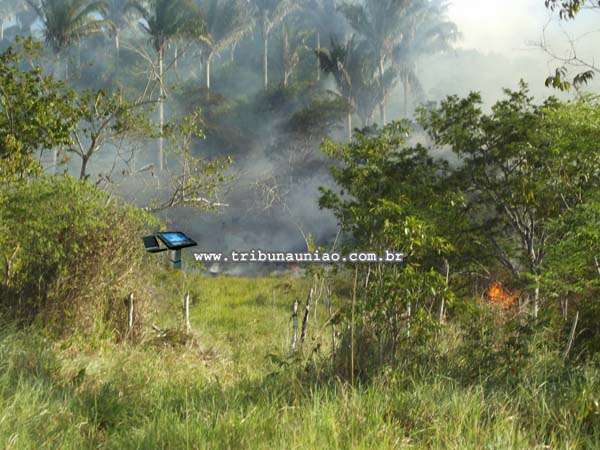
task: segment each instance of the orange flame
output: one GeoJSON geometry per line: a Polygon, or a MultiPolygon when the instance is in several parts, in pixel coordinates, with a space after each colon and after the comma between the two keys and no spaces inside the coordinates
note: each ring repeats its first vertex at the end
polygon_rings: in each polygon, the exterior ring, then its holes
{"type": "Polygon", "coordinates": [[[492,303],[504,308],[508,308],[516,304],[517,298],[511,294],[506,290],[496,281],[492,281],[488,287],[487,292],[486,290],[485,298],[492,303]]]}

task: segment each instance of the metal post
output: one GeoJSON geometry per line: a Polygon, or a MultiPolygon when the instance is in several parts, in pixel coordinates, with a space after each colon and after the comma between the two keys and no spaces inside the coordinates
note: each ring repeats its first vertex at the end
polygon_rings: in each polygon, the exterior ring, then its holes
{"type": "Polygon", "coordinates": [[[170,253],[171,268],[176,269],[181,269],[182,265],[181,260],[181,249],[176,249],[178,250],[171,250],[170,253]]]}

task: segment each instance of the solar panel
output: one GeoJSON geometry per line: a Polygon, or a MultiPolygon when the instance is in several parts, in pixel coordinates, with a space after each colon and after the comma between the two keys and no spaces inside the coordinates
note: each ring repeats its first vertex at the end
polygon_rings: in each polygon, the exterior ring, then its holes
{"type": "Polygon", "coordinates": [[[177,250],[182,249],[188,247],[196,246],[197,244],[194,240],[190,238],[181,232],[166,232],[162,233],[159,233],[155,236],[162,241],[169,250],[177,250]]]}
{"type": "Polygon", "coordinates": [[[150,253],[156,253],[165,251],[168,249],[165,247],[160,247],[159,243],[154,235],[142,237],[144,245],[146,251],[150,253]]]}

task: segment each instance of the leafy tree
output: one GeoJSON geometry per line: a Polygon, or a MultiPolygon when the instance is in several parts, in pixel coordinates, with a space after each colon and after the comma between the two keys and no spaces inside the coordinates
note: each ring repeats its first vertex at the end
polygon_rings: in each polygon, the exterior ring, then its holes
{"type": "Polygon", "coordinates": [[[8,181],[25,177],[40,169],[33,157],[36,152],[71,144],[71,133],[76,126],[79,118],[76,108],[72,106],[73,93],[65,90],[63,83],[54,81],[51,76],[44,76],[40,67],[27,70],[20,69],[23,58],[34,58],[38,56],[42,46],[29,38],[23,41],[17,41],[17,47],[10,47],[0,54],[0,127],[0,182],[4,183],[8,181]]]}
{"type": "Polygon", "coordinates": [[[97,91],[87,90],[77,95],[76,104],[80,118],[79,126],[72,131],[75,145],[69,150],[81,158],[80,179],[86,179],[89,175],[86,170],[92,157],[100,151],[109,142],[117,144],[120,140],[130,139],[137,135],[141,137],[153,134],[146,116],[141,109],[147,103],[137,102],[129,102],[124,99],[120,92],[109,94],[102,90],[97,91]]]}
{"type": "MultiPolygon", "coordinates": [[[[146,3],[134,1],[129,5],[140,14],[143,20],[141,28],[151,39],[152,46],[157,53],[158,59],[158,71],[157,75],[159,86],[159,125],[162,132],[164,128],[164,102],[166,95],[166,91],[164,75],[164,54],[168,43],[172,40],[180,38],[197,38],[205,34],[205,26],[199,11],[192,0],[151,0],[146,3]]],[[[164,140],[161,136],[159,140],[159,164],[160,170],[164,170],[164,140]]]]}
{"type": "Polygon", "coordinates": [[[481,254],[491,254],[518,279],[529,281],[534,315],[537,315],[540,297],[541,269],[548,247],[555,239],[548,227],[550,221],[560,217],[564,212],[581,204],[589,193],[598,189],[600,181],[596,175],[600,169],[600,156],[597,151],[599,109],[597,105],[585,102],[562,105],[552,98],[538,106],[528,94],[527,86],[523,84],[518,92],[505,91],[508,98],[495,104],[490,114],[484,114],[480,108],[481,97],[473,93],[463,100],[451,95],[432,111],[422,111],[421,121],[436,145],[450,147],[459,163],[456,173],[462,181],[462,190],[465,194],[472,223],[472,239],[480,244],[481,254]]]}
{"type": "Polygon", "coordinates": [[[268,67],[269,37],[273,29],[290,14],[299,8],[299,4],[291,0],[251,0],[250,8],[255,19],[260,26],[260,31],[263,42],[263,67],[264,89],[268,89],[268,67]]]}
{"type": "Polygon", "coordinates": [[[170,148],[179,163],[179,167],[171,173],[169,187],[170,191],[166,201],[154,201],[146,209],[153,211],[158,211],[178,206],[198,208],[204,210],[214,210],[225,205],[219,201],[220,192],[224,184],[232,179],[224,173],[232,163],[231,157],[210,160],[205,158],[192,155],[191,146],[194,139],[206,137],[200,127],[201,122],[199,113],[195,112],[186,116],[179,122],[170,124],[165,131],[169,139],[170,148]]]}
{"type": "Polygon", "coordinates": [[[320,207],[331,209],[335,214],[343,231],[349,234],[348,249],[373,252],[383,256],[386,251],[405,254],[405,262],[401,264],[387,264],[383,262],[357,267],[357,277],[360,281],[358,309],[364,340],[374,335],[379,342],[380,357],[393,357],[403,329],[408,330],[411,316],[421,317],[424,312],[449,295],[444,278],[431,263],[432,256],[447,254],[452,248],[439,231],[428,213],[444,195],[441,182],[447,170],[447,163],[429,156],[427,149],[421,146],[407,147],[405,140],[407,129],[402,123],[392,122],[380,130],[357,131],[352,142],[342,145],[326,140],[321,148],[336,162],[330,170],[341,192],[321,188],[322,195],[319,201],[320,207]]]}
{"type": "Polygon", "coordinates": [[[206,23],[206,36],[201,41],[203,60],[203,64],[205,68],[205,74],[206,88],[210,90],[210,81],[211,61],[213,57],[226,48],[234,46],[248,33],[254,28],[254,20],[249,14],[249,10],[247,6],[247,1],[241,0],[226,1],[222,0],[199,0],[198,3],[206,23]]]}

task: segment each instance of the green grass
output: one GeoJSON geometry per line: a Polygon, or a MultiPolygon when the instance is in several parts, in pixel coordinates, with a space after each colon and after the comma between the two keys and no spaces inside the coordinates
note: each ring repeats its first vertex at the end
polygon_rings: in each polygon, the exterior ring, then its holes
{"type": "MultiPolygon", "coordinates": [[[[528,372],[515,386],[496,386],[484,383],[467,383],[433,368],[387,369],[369,383],[353,389],[339,380],[317,379],[304,371],[304,363],[287,360],[290,338],[290,306],[296,295],[304,299],[308,287],[306,280],[282,278],[243,279],[227,278],[208,278],[171,274],[160,279],[172,296],[160,300],[156,322],[159,327],[173,327],[180,323],[180,300],[187,289],[193,297],[192,322],[195,337],[189,346],[115,344],[103,338],[80,337],[65,341],[50,340],[34,329],[18,331],[8,325],[0,330],[0,449],[85,448],[130,449],[243,448],[454,448],[458,449],[595,448],[600,447],[600,382],[598,370],[591,366],[572,370],[552,368],[553,378],[544,370],[528,372]]],[[[325,308],[319,304],[319,326],[325,322],[325,308]]],[[[327,355],[325,351],[316,360],[327,367],[327,355]]]]}

